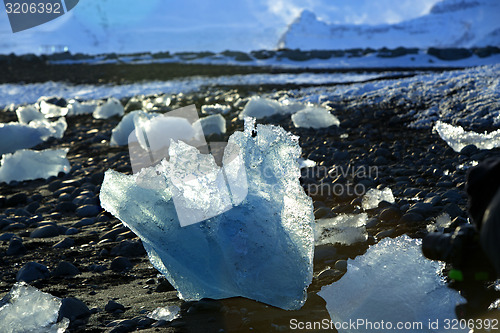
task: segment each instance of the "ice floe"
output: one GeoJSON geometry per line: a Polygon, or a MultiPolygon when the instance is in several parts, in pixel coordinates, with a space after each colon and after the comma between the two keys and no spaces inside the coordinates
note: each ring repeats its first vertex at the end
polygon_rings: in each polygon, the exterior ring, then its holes
{"type": "Polygon", "coordinates": [[[375,189],[371,189],[366,192],[362,199],[362,208],[365,210],[377,208],[381,201],[385,201],[390,203],[394,203],[395,201],[392,191],[388,186],[382,190],[375,189]]]}
{"type": "Polygon", "coordinates": [[[0,302],[0,331],[4,333],[34,332],[47,333],[63,333],[69,325],[69,320],[65,318],[58,322],[59,309],[62,303],[60,299],[42,291],[23,282],[18,282],[13,286],[11,290],[0,302]]]}
{"type": "Polygon", "coordinates": [[[369,248],[365,254],[353,260],[349,258],[347,272],[340,280],[322,288],[318,295],[325,299],[327,309],[334,323],[357,322],[364,320],[359,326],[339,328],[338,332],[372,332],[377,331],[406,332],[410,331],[427,332],[468,332],[459,328],[455,330],[447,329],[443,326],[445,319],[451,320],[456,318],[454,308],[456,304],[464,301],[456,291],[447,288],[440,274],[441,264],[423,257],[421,249],[421,240],[412,239],[405,235],[394,239],[386,238],[369,248]],[[422,327],[416,327],[397,329],[396,324],[401,323],[421,323],[422,327]],[[439,320],[439,326],[435,329],[429,327],[429,322],[434,322],[439,320]],[[372,325],[380,325],[383,320],[386,326],[377,328],[372,325]]]}
{"type": "Polygon", "coordinates": [[[454,126],[441,121],[437,121],[434,127],[434,129],[439,135],[454,151],[459,152],[466,146],[473,145],[480,149],[491,149],[500,147],[500,130],[493,131],[489,133],[478,133],[471,131],[466,131],[460,126],[454,126]]]}
{"type": "Polygon", "coordinates": [[[305,303],[307,286],[312,282],[312,265],[314,245],[314,219],[312,201],[305,193],[299,182],[300,171],[297,160],[301,151],[296,138],[279,127],[268,125],[255,125],[247,120],[244,132],[236,132],[230,137],[223,159],[223,170],[215,164],[212,156],[200,154],[195,148],[180,141],[172,143],[169,149],[170,161],[164,160],[156,167],[145,168],[136,175],[126,175],[110,170],[106,172],[100,194],[101,206],[118,218],[141,238],[153,265],[164,274],[177,291],[182,299],[197,300],[205,297],[217,299],[238,296],[250,298],[285,309],[298,309],[305,303]],[[215,212],[220,213],[200,223],[181,226],[180,220],[187,217],[180,214],[211,215],[215,212]],[[176,200],[181,201],[187,209],[178,211],[176,200]],[[219,192],[225,182],[228,195],[219,192]],[[235,203],[231,209],[225,210],[230,203],[235,203]]]}
{"type": "Polygon", "coordinates": [[[42,178],[47,178],[51,176],[57,176],[61,172],[68,173],[70,170],[70,164],[66,157],[69,149],[48,149],[40,151],[28,150],[19,150],[12,154],[3,154],[0,163],[0,182],[21,181],[42,178]]]}
{"type": "Polygon", "coordinates": [[[366,225],[368,216],[365,212],[360,214],[343,214],[336,217],[316,220],[315,229],[315,244],[317,245],[332,244],[351,245],[355,243],[367,241],[368,235],[366,229],[366,225]]]}

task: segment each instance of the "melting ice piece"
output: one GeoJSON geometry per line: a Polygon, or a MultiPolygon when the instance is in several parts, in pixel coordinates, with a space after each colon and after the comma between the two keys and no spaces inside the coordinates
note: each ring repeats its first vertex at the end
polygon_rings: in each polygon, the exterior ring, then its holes
{"type": "Polygon", "coordinates": [[[438,133],[439,135],[454,151],[459,152],[467,145],[474,145],[479,149],[491,149],[500,147],[500,130],[492,131],[494,132],[480,134],[472,131],[466,131],[460,126],[455,126],[439,121],[437,121],[434,128],[438,133]]]}
{"type": "Polygon", "coordinates": [[[15,122],[7,123],[0,123],[0,154],[11,153],[21,149],[31,148],[41,143],[51,137],[61,138],[67,127],[66,121],[63,117],[54,122],[49,121],[45,119],[41,120],[32,120],[28,125],[15,122]]]}
{"type": "Polygon", "coordinates": [[[120,122],[112,131],[110,142],[110,146],[122,146],[128,144],[129,135],[133,132],[135,128],[134,124],[135,118],[139,116],[144,117],[148,119],[159,116],[159,113],[152,113],[139,110],[130,112],[123,116],[120,122]]]}
{"type": "Polygon", "coordinates": [[[231,106],[227,105],[216,104],[212,105],[203,105],[201,108],[201,113],[204,114],[210,115],[219,114],[226,114],[230,112],[231,110],[231,106]]]}
{"type": "Polygon", "coordinates": [[[97,106],[94,112],[93,113],[93,117],[97,119],[107,119],[113,116],[117,115],[122,116],[124,113],[124,108],[119,100],[113,97],[114,98],[109,98],[104,104],[97,106]]]}
{"type": "Polygon", "coordinates": [[[427,225],[427,231],[432,232],[432,231],[441,230],[448,227],[451,223],[452,222],[450,216],[446,213],[442,213],[442,214],[438,216],[433,224],[431,224],[427,225]]]}
{"type": "Polygon", "coordinates": [[[33,120],[38,120],[45,119],[45,116],[32,105],[30,105],[26,106],[20,107],[16,109],[16,113],[18,118],[19,123],[23,124],[27,124],[31,122],[33,120]]]}
{"type": "MultiPolygon", "coordinates": [[[[314,220],[312,201],[305,193],[299,182],[300,171],[297,161],[301,151],[296,138],[279,127],[268,125],[259,125],[255,128],[254,122],[246,121],[244,132],[236,132],[230,137],[227,150],[238,147],[240,163],[227,163],[235,160],[230,151],[224,153],[223,163],[229,187],[239,187],[238,181],[242,171],[246,171],[248,192],[243,199],[231,188],[232,201],[242,201],[231,209],[204,222],[181,227],[169,183],[170,171],[188,168],[186,159],[163,160],[160,166],[145,168],[137,175],[125,175],[110,170],[106,172],[100,195],[102,206],[118,218],[141,238],[153,265],[164,274],[183,299],[198,300],[205,297],[217,299],[238,296],[246,297],[285,309],[298,309],[305,303],[307,286],[311,283],[314,242],[313,226],[314,220]],[[164,183],[164,187],[152,186],[164,183]]],[[[188,198],[197,197],[199,207],[225,207],[218,195],[214,195],[212,187],[199,186],[196,193],[187,191],[188,198]]],[[[205,160],[201,155],[192,155],[190,169],[216,172],[218,166],[205,160]]],[[[179,153],[187,148],[180,142],[169,149],[171,154],[179,153]]],[[[210,183],[208,179],[199,183],[210,183]]]]}
{"type": "Polygon", "coordinates": [[[37,332],[46,333],[51,332],[64,333],[69,324],[69,320],[65,318],[58,323],[57,322],[61,300],[47,293],[42,292],[36,288],[29,285],[24,282],[18,282],[13,286],[11,290],[0,302],[0,331],[4,333],[31,332],[37,332]]]}
{"type": "Polygon", "coordinates": [[[98,105],[96,101],[78,102],[80,101],[74,100],[70,100],[67,106],[68,111],[67,115],[70,116],[80,115],[87,114],[92,114],[96,109],[98,105]]]}
{"type": "MultiPolygon", "coordinates": [[[[391,329],[383,329],[379,331],[402,332],[414,331],[423,332],[465,332],[469,330],[445,330],[442,324],[444,319],[452,320],[456,318],[454,310],[456,304],[464,301],[456,291],[447,288],[439,272],[442,266],[437,262],[431,261],[423,257],[421,249],[421,240],[414,240],[405,235],[393,239],[385,238],[377,244],[370,247],[364,255],[358,257],[354,260],[349,259],[347,272],[340,280],[322,288],[318,294],[327,302],[326,306],[332,321],[337,323],[362,320],[366,323],[377,324],[384,323],[393,325],[391,329]],[[397,330],[395,325],[399,322],[407,323],[422,322],[422,327],[409,329],[397,330]],[[432,323],[439,319],[439,327],[436,331],[428,327],[429,319],[432,323]]],[[[338,332],[372,332],[380,330],[362,324],[353,328],[340,328],[338,332]]]]}
{"type": "Polygon", "coordinates": [[[0,162],[0,182],[9,182],[14,180],[19,181],[29,180],[41,178],[47,178],[51,176],[57,176],[59,172],[69,173],[70,169],[70,164],[66,157],[67,153],[70,149],[60,149],[54,150],[49,149],[40,151],[28,150],[21,150],[17,151],[13,154],[4,154],[0,162]]]}
{"type": "Polygon", "coordinates": [[[60,106],[49,103],[48,104],[45,100],[41,100],[39,104],[40,108],[40,112],[45,115],[46,118],[59,117],[64,116],[68,113],[68,109],[65,107],[60,107],[60,106]]]}
{"type": "Polygon", "coordinates": [[[370,189],[364,196],[362,200],[362,208],[365,210],[377,208],[381,201],[385,201],[390,203],[394,203],[396,201],[390,188],[387,187],[382,190],[374,189],[370,189]]]}
{"type": "Polygon", "coordinates": [[[313,167],[317,165],[318,164],[314,161],[309,159],[305,159],[299,158],[299,161],[298,159],[300,169],[313,167]]]}
{"type": "Polygon", "coordinates": [[[212,115],[202,118],[198,120],[192,125],[196,125],[197,121],[200,124],[203,130],[204,135],[218,134],[222,134],[226,133],[226,122],[224,118],[224,117],[219,114],[215,114],[217,115],[212,115]]]}
{"type": "Polygon", "coordinates": [[[150,318],[156,320],[160,320],[171,321],[179,317],[180,315],[180,310],[181,310],[178,306],[172,305],[174,306],[159,307],[154,310],[147,315],[150,318]]]}
{"type": "Polygon", "coordinates": [[[247,103],[242,111],[239,115],[240,120],[246,117],[253,117],[259,119],[271,116],[277,114],[283,113],[282,106],[279,102],[270,99],[258,97],[252,97],[247,103]]]}
{"type": "Polygon", "coordinates": [[[312,128],[316,129],[329,127],[332,126],[339,126],[340,122],[339,122],[338,118],[331,114],[327,109],[319,107],[309,106],[305,108],[292,115],[292,120],[295,127],[300,128],[312,128]]]}
{"type": "Polygon", "coordinates": [[[349,245],[360,242],[364,242],[369,238],[366,230],[367,216],[366,212],[360,214],[343,214],[336,217],[316,220],[315,229],[315,240],[316,246],[327,244],[336,244],[349,245]]]}

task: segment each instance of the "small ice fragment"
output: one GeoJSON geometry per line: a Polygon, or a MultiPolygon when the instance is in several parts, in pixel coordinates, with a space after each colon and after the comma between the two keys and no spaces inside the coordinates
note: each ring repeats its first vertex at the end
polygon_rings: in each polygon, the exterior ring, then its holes
{"type": "Polygon", "coordinates": [[[295,127],[299,128],[312,128],[316,129],[329,127],[332,126],[339,126],[340,124],[338,118],[331,114],[327,109],[319,107],[309,106],[291,116],[295,127]]]}
{"type": "Polygon", "coordinates": [[[69,325],[69,320],[66,318],[57,323],[61,300],[47,293],[42,292],[36,288],[29,285],[24,282],[17,282],[12,288],[10,292],[0,301],[0,332],[5,333],[32,332],[39,332],[46,333],[50,332],[59,333],[63,333],[69,325]]]}
{"type": "Polygon", "coordinates": [[[365,212],[360,214],[355,214],[351,215],[347,214],[340,215],[334,218],[329,218],[316,220],[315,229],[315,245],[334,244],[350,245],[359,242],[363,242],[367,240],[368,236],[366,229],[367,215],[365,212]]]}
{"type": "Polygon", "coordinates": [[[16,113],[18,118],[19,123],[23,124],[27,124],[31,122],[33,120],[38,120],[45,119],[45,115],[40,112],[33,105],[30,105],[26,106],[20,107],[16,109],[16,113]]]}
{"type": "Polygon", "coordinates": [[[441,230],[441,229],[449,227],[452,221],[451,220],[450,216],[446,213],[442,213],[442,214],[438,216],[433,224],[429,224],[427,227],[427,231],[431,232],[437,230],[441,230]]]}
{"type": "Polygon", "coordinates": [[[64,117],[62,117],[55,121],[50,121],[46,119],[41,119],[33,120],[29,123],[29,127],[38,128],[46,132],[41,138],[44,141],[51,137],[61,139],[63,136],[67,128],[67,123],[64,117]]]}
{"type": "Polygon", "coordinates": [[[44,114],[46,118],[49,118],[65,116],[68,112],[68,109],[65,107],[61,107],[57,105],[49,103],[48,104],[45,100],[41,100],[39,104],[41,113],[44,114]]]}
{"type": "Polygon", "coordinates": [[[211,115],[200,119],[196,121],[193,125],[194,126],[198,123],[200,124],[203,130],[203,132],[205,136],[213,134],[222,134],[226,133],[226,122],[224,118],[219,114],[215,114],[217,115],[211,115]]]}
{"type": "Polygon", "coordinates": [[[212,105],[203,105],[201,108],[201,113],[204,114],[208,115],[221,114],[226,114],[230,112],[231,108],[231,106],[227,105],[216,104],[212,105]]]}
{"type": "Polygon", "coordinates": [[[283,113],[282,106],[280,103],[274,100],[258,97],[252,97],[245,106],[243,110],[239,115],[239,119],[243,119],[246,117],[251,117],[259,119],[271,116],[277,114],[283,113]]]}
{"type": "Polygon", "coordinates": [[[119,100],[113,97],[114,98],[109,98],[104,104],[97,106],[97,107],[93,113],[93,117],[97,119],[107,119],[113,116],[117,115],[122,116],[124,113],[124,108],[119,100]]]}
{"type": "Polygon", "coordinates": [[[154,113],[139,110],[130,112],[123,116],[121,120],[117,126],[113,129],[110,141],[110,146],[123,146],[128,144],[129,136],[133,132],[135,128],[134,124],[135,118],[139,116],[144,117],[151,119],[162,114],[154,113]]]}
{"type": "Polygon", "coordinates": [[[70,116],[89,114],[92,114],[96,109],[98,105],[97,102],[94,101],[80,102],[76,100],[70,100],[67,106],[68,111],[67,115],[70,116]]]}
{"type": "MultiPolygon", "coordinates": [[[[446,330],[441,324],[436,331],[429,327],[429,321],[443,323],[445,319],[452,320],[456,319],[454,310],[456,304],[464,301],[457,292],[447,287],[439,273],[442,268],[441,264],[423,257],[421,247],[421,240],[412,239],[405,235],[393,239],[385,238],[377,244],[370,247],[365,254],[354,259],[348,259],[348,266],[347,273],[338,281],[330,285],[322,287],[318,295],[325,299],[332,322],[339,323],[359,322],[360,318],[366,323],[391,323],[393,328],[382,331],[401,332],[415,331],[422,332],[467,332],[469,329],[462,329],[446,330]],[[421,327],[404,328],[399,329],[395,326],[399,323],[422,323],[421,327]]],[[[355,327],[345,327],[339,328],[339,332],[374,332],[374,326],[359,325],[355,327]]]]}
{"type": "Polygon", "coordinates": [[[172,305],[174,306],[159,307],[154,310],[147,315],[150,318],[156,320],[172,321],[180,316],[180,309],[178,306],[172,305]]]}
{"type": "Polygon", "coordinates": [[[47,178],[51,176],[57,176],[59,172],[69,173],[70,169],[70,164],[66,157],[68,150],[67,148],[54,150],[50,149],[40,151],[28,150],[21,150],[17,151],[13,154],[4,154],[0,162],[0,182],[21,181],[42,178],[47,178]]]}
{"type": "Polygon", "coordinates": [[[482,133],[482,134],[471,131],[466,131],[460,126],[454,126],[437,120],[434,129],[439,135],[454,151],[459,152],[467,145],[474,145],[479,149],[491,149],[500,147],[500,129],[489,133],[482,133]]]}
{"type": "Polygon", "coordinates": [[[377,208],[381,201],[385,201],[390,203],[394,203],[396,201],[390,188],[387,187],[382,190],[374,189],[370,189],[364,196],[362,200],[362,208],[365,210],[377,208]]]}
{"type": "Polygon", "coordinates": [[[318,164],[314,161],[309,159],[305,159],[299,158],[298,160],[299,164],[299,168],[301,169],[306,168],[310,168],[315,166],[318,164]]]}

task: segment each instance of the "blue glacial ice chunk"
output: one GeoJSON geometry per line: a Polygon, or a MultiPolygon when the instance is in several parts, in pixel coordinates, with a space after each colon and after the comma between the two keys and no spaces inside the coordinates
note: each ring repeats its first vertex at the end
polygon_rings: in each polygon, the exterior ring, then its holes
{"type": "Polygon", "coordinates": [[[159,307],[157,308],[148,314],[147,316],[152,319],[156,320],[160,320],[171,321],[179,317],[180,317],[180,307],[179,307],[175,305],[171,305],[173,306],[159,307]]]}
{"type": "Polygon", "coordinates": [[[67,108],[68,112],[67,115],[70,116],[89,114],[92,114],[96,109],[98,105],[99,104],[95,101],[90,101],[80,102],[77,100],[72,99],[68,103],[67,108]]]}
{"type": "Polygon", "coordinates": [[[201,113],[207,115],[222,114],[226,114],[230,112],[231,110],[231,106],[227,105],[215,104],[211,105],[203,105],[201,108],[201,113]]]}
{"type": "Polygon", "coordinates": [[[439,135],[454,151],[459,152],[467,145],[474,145],[479,149],[491,149],[500,147],[500,130],[493,131],[489,133],[478,133],[471,131],[466,131],[460,126],[454,126],[437,120],[434,129],[439,135]]]}
{"type": "Polygon", "coordinates": [[[0,163],[0,182],[21,181],[42,178],[47,178],[51,176],[57,176],[59,172],[69,173],[70,169],[70,164],[66,157],[69,149],[65,148],[66,149],[49,149],[40,151],[30,150],[19,150],[12,154],[3,154],[0,163]]]}
{"type": "Polygon", "coordinates": [[[307,107],[307,105],[301,103],[293,102],[287,99],[282,101],[276,101],[271,99],[255,96],[250,99],[239,116],[240,119],[244,119],[246,117],[253,117],[259,119],[271,116],[276,114],[287,115],[295,113],[307,107]]]}
{"type": "Polygon", "coordinates": [[[69,320],[65,318],[58,322],[59,309],[62,303],[60,299],[49,294],[42,292],[36,288],[29,285],[24,282],[18,282],[13,286],[11,290],[0,302],[0,331],[4,333],[30,332],[53,333],[65,332],[69,324],[69,320]]]}
{"type": "Polygon", "coordinates": [[[327,109],[320,107],[311,106],[307,106],[307,107],[299,111],[292,115],[292,120],[295,127],[299,128],[312,128],[316,129],[329,127],[332,126],[339,126],[340,122],[339,122],[338,118],[331,114],[327,109]]]}
{"type": "Polygon", "coordinates": [[[34,105],[30,105],[26,106],[23,106],[16,109],[16,113],[18,118],[19,123],[23,124],[27,124],[33,120],[40,120],[45,119],[45,115],[38,111],[34,105]]]}
{"type": "Polygon", "coordinates": [[[300,173],[298,161],[301,151],[296,138],[279,127],[268,125],[255,125],[247,120],[244,132],[235,132],[230,138],[223,157],[224,177],[233,207],[224,211],[228,204],[227,197],[217,193],[215,184],[221,185],[220,170],[210,155],[203,155],[184,143],[172,141],[169,150],[170,160],[163,160],[160,165],[143,169],[137,175],[126,175],[110,170],[106,172],[100,195],[102,206],[118,218],[141,238],[153,265],[162,272],[177,290],[181,299],[198,300],[205,297],[217,299],[242,296],[285,309],[298,309],[305,303],[306,290],[312,279],[312,265],[314,245],[313,225],[314,221],[312,201],[305,193],[299,182],[300,173]],[[173,196],[184,193],[183,199],[194,212],[221,211],[223,212],[202,222],[181,227],[173,196]],[[194,173],[190,181],[176,182],[176,177],[188,177],[190,172],[194,173]],[[238,182],[245,173],[247,183],[238,182]]]}
{"type": "Polygon", "coordinates": [[[424,332],[465,332],[469,330],[445,330],[444,319],[456,319],[454,311],[456,304],[464,301],[457,292],[447,287],[440,274],[442,267],[440,263],[423,258],[421,248],[421,240],[412,239],[405,235],[394,239],[386,238],[369,248],[365,254],[353,260],[349,259],[347,272],[340,280],[322,288],[318,294],[327,302],[326,306],[332,321],[336,323],[355,322],[360,319],[367,323],[378,324],[382,321],[393,324],[392,329],[375,329],[369,326],[350,327],[339,329],[339,333],[348,332],[372,332],[376,331],[405,332],[413,331],[424,332]],[[422,323],[422,328],[405,329],[399,330],[395,327],[398,322],[407,323],[422,323]],[[429,328],[429,320],[433,322],[437,320],[441,323],[437,331],[429,328]]]}

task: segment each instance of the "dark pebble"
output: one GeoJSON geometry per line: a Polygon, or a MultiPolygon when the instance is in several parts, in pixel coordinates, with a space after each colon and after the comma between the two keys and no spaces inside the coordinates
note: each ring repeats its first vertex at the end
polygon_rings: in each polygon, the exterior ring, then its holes
{"type": "Polygon", "coordinates": [[[15,235],[14,233],[2,233],[4,234],[0,235],[0,241],[4,241],[12,239],[15,235]]]}
{"type": "Polygon", "coordinates": [[[36,280],[43,279],[50,277],[50,273],[48,269],[45,265],[34,262],[29,262],[20,269],[16,275],[16,281],[23,281],[28,283],[36,280]]]}
{"type": "Polygon", "coordinates": [[[64,234],[67,235],[73,235],[78,233],[80,231],[76,228],[72,227],[70,228],[68,228],[65,232],[64,234]]]}
{"type": "Polygon", "coordinates": [[[9,242],[9,246],[6,252],[7,255],[21,255],[26,254],[27,250],[23,244],[21,239],[16,237],[12,237],[9,242]]]}
{"type": "Polygon", "coordinates": [[[470,156],[477,153],[479,150],[475,145],[471,144],[472,145],[468,145],[462,148],[460,152],[461,155],[470,156]]]}
{"type": "Polygon", "coordinates": [[[400,223],[407,224],[411,224],[420,222],[424,221],[424,220],[423,216],[417,213],[413,213],[409,212],[411,213],[405,213],[401,218],[399,222],[400,223]]]}
{"type": "Polygon", "coordinates": [[[162,278],[159,282],[158,286],[155,288],[155,292],[162,292],[173,291],[176,289],[164,278],[162,278]]]}
{"type": "Polygon", "coordinates": [[[60,212],[73,212],[76,210],[77,206],[73,203],[69,201],[63,201],[59,203],[58,203],[56,207],[56,210],[60,212]]]}
{"type": "Polygon", "coordinates": [[[18,193],[8,196],[5,201],[5,206],[8,207],[12,207],[16,206],[20,204],[24,204],[26,203],[28,198],[26,194],[22,192],[18,193]]]}
{"type": "Polygon", "coordinates": [[[66,238],[62,240],[53,245],[53,248],[69,248],[73,246],[74,244],[74,240],[71,238],[66,238]]]}
{"type": "Polygon", "coordinates": [[[74,276],[80,274],[80,272],[77,267],[72,264],[72,263],[66,261],[62,261],[57,265],[56,269],[52,272],[53,276],[74,276]]]}
{"type": "Polygon", "coordinates": [[[80,217],[92,217],[97,215],[101,212],[101,208],[99,206],[95,205],[83,205],[85,206],[80,206],[76,211],[77,216],[80,217]]]}
{"type": "Polygon", "coordinates": [[[89,317],[91,313],[89,309],[85,303],[80,300],[76,298],[71,297],[69,298],[63,298],[61,306],[59,310],[59,321],[63,318],[67,318],[71,321],[69,322],[73,322],[77,319],[89,317]]]}
{"type": "Polygon", "coordinates": [[[124,257],[116,257],[111,263],[111,270],[113,270],[115,272],[122,272],[131,269],[133,266],[129,259],[128,259],[124,257]]]}
{"type": "Polygon", "coordinates": [[[59,235],[59,230],[57,226],[51,225],[44,225],[46,226],[39,227],[32,231],[30,235],[30,238],[45,238],[54,237],[59,235]]]}
{"type": "Polygon", "coordinates": [[[85,218],[73,224],[72,227],[77,228],[79,228],[85,226],[91,225],[95,223],[95,219],[93,218],[85,218]]]}
{"type": "Polygon", "coordinates": [[[36,210],[40,207],[40,205],[37,201],[33,201],[25,207],[25,210],[32,214],[34,214],[36,210]]]}
{"type": "Polygon", "coordinates": [[[125,307],[123,305],[112,300],[109,300],[105,307],[105,311],[108,312],[113,312],[117,310],[125,311],[125,307]]]}
{"type": "Polygon", "coordinates": [[[132,257],[141,256],[145,254],[146,252],[141,242],[137,241],[126,240],[122,241],[116,246],[111,250],[111,255],[116,256],[132,257]]]}

